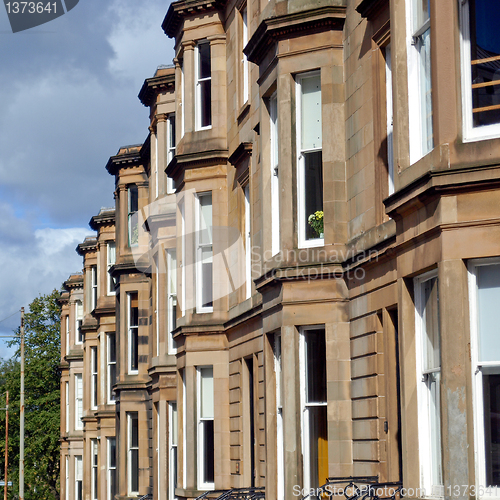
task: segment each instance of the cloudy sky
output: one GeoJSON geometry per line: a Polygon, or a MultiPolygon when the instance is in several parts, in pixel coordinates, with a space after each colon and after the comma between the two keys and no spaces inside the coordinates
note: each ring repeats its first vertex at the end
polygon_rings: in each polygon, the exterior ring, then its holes
{"type": "MultiPolygon", "coordinates": [[[[36,28],[13,34],[4,8],[0,5],[0,41],[2,57],[0,68],[0,281],[0,335],[8,334],[19,325],[19,314],[6,318],[28,305],[34,297],[60,287],[69,274],[81,270],[82,261],[73,249],[91,232],[87,222],[102,206],[113,206],[113,180],[104,168],[108,158],[116,153],[121,145],[141,143],[147,136],[148,111],[138,100],[137,95],[145,79],[153,76],[158,65],[172,63],[173,43],[162,31],[161,24],[170,2],[166,0],[81,0],[75,8],[62,17],[36,28]]],[[[0,357],[8,354],[0,342],[0,357]]]]}

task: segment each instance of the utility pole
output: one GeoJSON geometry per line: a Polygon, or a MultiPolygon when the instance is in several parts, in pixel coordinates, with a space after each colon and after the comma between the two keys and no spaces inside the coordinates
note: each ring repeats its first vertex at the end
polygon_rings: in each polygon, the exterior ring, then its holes
{"type": "Polygon", "coordinates": [[[9,417],[8,419],[9,411],[9,391],[6,391],[6,413],[5,436],[5,459],[4,482],[5,480],[4,489],[4,500],[7,500],[8,475],[8,429],[9,417]]]}
{"type": "Polygon", "coordinates": [[[19,492],[19,500],[24,500],[24,414],[25,410],[24,405],[24,338],[25,334],[24,317],[24,306],[21,310],[20,344],[21,356],[20,392],[20,449],[19,492]]]}

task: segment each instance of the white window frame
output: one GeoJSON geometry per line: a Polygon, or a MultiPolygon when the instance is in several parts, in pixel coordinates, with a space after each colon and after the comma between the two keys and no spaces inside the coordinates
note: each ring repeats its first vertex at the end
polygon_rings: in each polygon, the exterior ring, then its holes
{"type": "Polygon", "coordinates": [[[99,473],[98,464],[98,443],[97,439],[91,439],[91,500],[98,500],[98,471],[99,473]]]}
{"type": "Polygon", "coordinates": [[[107,245],[107,296],[115,295],[116,293],[114,280],[110,273],[111,267],[115,265],[116,261],[116,246],[115,242],[108,242],[107,245]],[[110,257],[113,256],[113,258],[110,257]]]}
{"type": "Polygon", "coordinates": [[[484,417],[483,370],[488,370],[496,369],[500,374],[500,360],[497,361],[479,362],[479,338],[480,332],[478,324],[479,319],[478,312],[477,269],[480,267],[494,265],[500,265],[500,257],[495,258],[477,259],[469,261],[468,265],[469,299],[470,307],[471,355],[472,383],[474,429],[474,446],[476,489],[478,498],[500,498],[500,492],[498,486],[486,486],[486,473],[484,417]]]}
{"type": "Polygon", "coordinates": [[[75,500],[83,500],[83,458],[82,455],[75,455],[75,500]],[[82,488],[82,494],[79,496],[79,483],[82,488]]]}
{"type": "MultiPolygon", "coordinates": [[[[442,468],[443,463],[442,450],[442,420],[440,390],[439,394],[439,427],[438,431],[440,435],[440,456],[436,457],[433,452],[431,438],[430,393],[427,383],[427,378],[436,373],[441,374],[441,367],[430,370],[424,370],[424,356],[423,351],[426,333],[425,328],[425,312],[422,300],[422,286],[425,282],[438,277],[438,270],[436,269],[415,277],[414,280],[415,312],[415,344],[417,375],[418,433],[421,489],[426,493],[425,498],[442,498],[444,494],[444,485],[432,485],[432,468],[435,463],[442,468]]],[[[438,308],[439,306],[439,279],[438,281],[438,308]]]]}
{"type": "MultiPolygon", "coordinates": [[[[317,70],[296,75],[296,137],[297,159],[297,189],[298,237],[299,248],[307,248],[324,246],[324,238],[319,238],[306,239],[305,204],[305,157],[303,153],[309,153],[322,151],[322,144],[318,147],[311,149],[302,149],[301,145],[302,137],[302,129],[301,125],[302,117],[301,109],[302,105],[302,81],[308,78],[320,76],[321,82],[321,74],[320,70],[317,70]]],[[[324,192],[324,184],[322,187],[324,192]]]]}
{"type": "Polygon", "coordinates": [[[172,335],[176,321],[177,295],[177,269],[176,248],[166,249],[167,271],[167,324],[168,328],[167,351],[168,354],[177,354],[177,347],[176,342],[172,335]]]}
{"type": "Polygon", "coordinates": [[[127,226],[128,230],[127,239],[129,248],[137,247],[139,244],[139,234],[137,237],[137,242],[133,244],[131,238],[132,234],[133,226],[137,224],[137,229],[139,232],[139,227],[138,220],[134,220],[139,209],[139,190],[138,185],[132,184],[127,187],[127,207],[128,212],[127,219],[127,226]],[[133,211],[131,206],[132,196],[132,191],[133,189],[137,190],[137,211],[133,211]]]}
{"type": "MultiPolygon", "coordinates": [[[[196,368],[197,380],[197,458],[198,480],[197,482],[198,490],[203,491],[213,490],[215,486],[213,482],[205,482],[203,478],[203,468],[205,457],[205,450],[203,445],[204,441],[204,427],[203,422],[212,420],[214,424],[214,443],[215,441],[215,421],[214,416],[210,417],[202,417],[201,414],[202,388],[202,378],[201,373],[203,369],[212,369],[212,385],[214,381],[213,374],[213,366],[207,366],[200,366],[196,368]]],[[[213,394],[214,402],[214,408],[215,406],[215,398],[213,394]]]]}
{"type": "Polygon", "coordinates": [[[251,213],[250,190],[249,183],[244,188],[245,217],[244,223],[245,229],[244,228],[245,236],[245,276],[246,280],[245,293],[245,299],[251,298],[252,288],[252,264],[251,231],[251,213]]]}
{"type": "Polygon", "coordinates": [[[168,459],[168,500],[178,500],[175,494],[175,490],[177,483],[177,478],[175,473],[178,469],[178,423],[177,402],[173,401],[168,401],[168,423],[169,427],[168,438],[168,448],[169,452],[168,459]]]}
{"type": "Polygon", "coordinates": [[[70,334],[70,328],[69,315],[66,315],[65,318],[65,335],[66,343],[65,350],[67,356],[69,354],[70,334]]]}
{"type": "MultiPolygon", "coordinates": [[[[211,112],[210,121],[210,125],[202,126],[201,121],[202,117],[201,106],[202,99],[201,98],[201,82],[212,81],[212,63],[211,66],[210,77],[200,78],[199,75],[199,64],[200,60],[199,49],[199,45],[210,44],[209,40],[204,39],[197,42],[195,46],[195,86],[196,84],[195,93],[195,109],[196,131],[212,129],[213,113],[212,104],[210,103],[211,112]]],[[[212,47],[210,47],[210,60],[212,55],[212,47]]],[[[213,90],[211,87],[211,92],[210,99],[212,99],[212,94],[213,90]]]]}
{"type": "Polygon", "coordinates": [[[249,101],[249,65],[248,60],[246,55],[243,51],[248,42],[248,9],[246,4],[240,11],[241,20],[242,26],[242,41],[241,54],[242,80],[243,78],[242,87],[242,103],[243,105],[249,101]]]}
{"type": "Polygon", "coordinates": [[[472,85],[471,55],[469,6],[471,0],[462,0],[461,4],[460,15],[461,28],[460,31],[461,55],[462,111],[463,133],[463,142],[469,142],[492,139],[500,137],[500,123],[476,127],[473,126],[472,99],[472,85]]]}
{"type": "Polygon", "coordinates": [[[196,313],[213,313],[213,308],[214,295],[213,291],[214,287],[213,278],[214,265],[213,252],[213,194],[211,190],[210,192],[196,193],[195,198],[195,215],[196,257],[196,313]],[[207,249],[212,248],[212,301],[212,306],[203,306],[203,273],[202,260],[203,250],[207,249]],[[210,221],[210,228],[209,233],[211,236],[211,241],[208,243],[201,243],[200,239],[201,233],[201,199],[208,196],[212,199],[212,221],[210,221]]]}
{"type": "Polygon", "coordinates": [[[180,62],[181,84],[181,101],[180,105],[181,109],[181,138],[183,138],[185,133],[185,104],[184,106],[185,100],[185,79],[184,66],[184,62],[182,59],[180,62]]]}
{"type": "Polygon", "coordinates": [[[156,128],[156,133],[152,134],[151,135],[154,141],[155,149],[154,173],[155,185],[155,200],[158,199],[159,193],[159,167],[158,146],[158,141],[157,130],[156,128]]]}
{"type": "Polygon", "coordinates": [[[97,265],[93,265],[90,267],[91,283],[90,291],[91,307],[91,311],[95,310],[97,306],[98,294],[98,290],[97,265]]]}
{"type": "Polygon", "coordinates": [[[83,414],[83,385],[82,374],[78,372],[74,377],[75,402],[75,430],[83,430],[83,424],[82,420],[83,414]]]}
{"type": "Polygon", "coordinates": [[[184,199],[180,202],[181,228],[181,258],[182,260],[180,265],[181,267],[181,314],[184,318],[186,311],[186,216],[185,209],[186,211],[185,203],[184,199]]]}
{"type": "Polygon", "coordinates": [[[187,485],[187,403],[186,380],[186,371],[185,367],[182,371],[182,435],[183,475],[183,488],[186,489],[187,485]]]}
{"type": "Polygon", "coordinates": [[[280,331],[274,334],[274,361],[276,392],[276,405],[277,427],[276,433],[277,439],[277,500],[284,500],[284,446],[283,423],[283,412],[282,389],[282,337],[280,331]]]}
{"type": "Polygon", "coordinates": [[[156,253],[153,257],[155,273],[154,279],[155,287],[155,302],[154,306],[155,318],[155,325],[156,347],[156,356],[160,356],[160,283],[159,260],[159,253],[156,253]]]}
{"type": "Polygon", "coordinates": [[[91,398],[90,405],[91,410],[96,410],[98,406],[99,401],[98,400],[98,354],[96,345],[95,346],[90,347],[90,373],[91,381],[90,394],[91,398]]]}
{"type": "Polygon", "coordinates": [[[107,385],[106,396],[107,404],[116,404],[116,399],[112,388],[114,384],[111,383],[111,367],[114,366],[115,368],[115,382],[116,384],[116,332],[108,332],[106,335],[106,371],[107,385]],[[115,352],[115,358],[113,361],[110,355],[111,351],[111,337],[115,345],[114,354],[115,352]]]}
{"type": "Polygon", "coordinates": [[[116,447],[116,437],[107,437],[107,468],[106,472],[107,482],[107,500],[114,500],[114,495],[112,489],[112,482],[111,477],[114,470],[115,480],[115,487],[116,489],[117,482],[116,469],[117,471],[116,462],[117,464],[116,447]],[[112,458],[111,452],[112,448],[112,443],[114,440],[114,447],[115,451],[114,462],[115,465],[113,467],[111,458],[112,458]]]}
{"type": "Polygon", "coordinates": [[[390,43],[385,46],[385,66],[386,70],[385,74],[386,80],[386,116],[387,138],[387,151],[388,173],[388,196],[392,195],[395,191],[394,180],[394,162],[393,139],[393,120],[394,122],[393,99],[392,72],[392,48],[390,43]]]}
{"type": "Polygon", "coordinates": [[[65,383],[65,429],[67,434],[69,434],[70,430],[70,402],[69,387],[69,383],[67,380],[65,383]]]}
{"type": "Polygon", "coordinates": [[[139,349],[138,335],[139,337],[139,313],[138,318],[137,325],[132,325],[131,322],[132,311],[131,304],[131,295],[136,293],[138,297],[138,291],[134,291],[130,292],[127,292],[127,320],[128,342],[127,356],[128,360],[128,374],[138,374],[139,370],[138,371],[139,362],[137,362],[137,368],[133,368],[132,363],[132,343],[135,334],[137,337],[137,341],[136,345],[137,353],[137,358],[139,358],[138,347],[139,349]]]}
{"type": "MultiPolygon", "coordinates": [[[[309,431],[309,409],[316,407],[327,407],[328,396],[324,402],[318,402],[306,403],[307,382],[306,349],[306,343],[305,339],[307,331],[320,330],[324,330],[326,336],[326,328],[324,324],[300,327],[299,331],[300,335],[299,340],[299,349],[300,377],[300,390],[301,414],[301,424],[302,442],[303,450],[311,450],[309,431]]],[[[311,486],[309,453],[305,452],[303,455],[303,473],[304,489],[308,491],[311,486]]]]}
{"type": "Polygon", "coordinates": [[[138,412],[128,412],[127,415],[127,489],[129,495],[138,495],[140,486],[139,483],[140,476],[139,471],[140,471],[139,462],[139,437],[137,446],[134,446],[132,442],[132,420],[137,420],[137,431],[139,436],[139,424],[138,412]],[[135,451],[138,455],[137,471],[132,470],[132,456],[135,451]],[[132,476],[135,472],[137,473],[137,490],[133,490],[133,485],[132,476]]]}
{"type": "Polygon", "coordinates": [[[83,304],[81,300],[76,300],[75,303],[75,344],[81,345],[83,342],[83,334],[81,330],[83,322],[83,304]]]}
{"type": "MultiPolygon", "coordinates": [[[[429,38],[430,34],[431,19],[430,18],[420,26],[414,26],[414,22],[415,2],[422,0],[406,0],[407,26],[408,79],[409,115],[410,163],[413,164],[430,152],[434,146],[434,141],[430,148],[424,147],[423,143],[424,139],[423,135],[424,125],[422,115],[422,110],[423,102],[421,84],[421,55],[418,49],[417,39],[421,37],[429,30],[429,38]]],[[[431,63],[431,97],[432,95],[432,61],[431,63]]],[[[431,118],[431,133],[433,136],[433,124],[431,118]]],[[[430,41],[432,45],[432,38],[430,41]]]]}
{"type": "Polygon", "coordinates": [[[66,455],[65,460],[65,496],[66,500],[70,500],[71,495],[69,490],[70,488],[70,479],[69,466],[70,468],[69,461],[69,457],[70,456],[66,455]]]}
{"type": "Polygon", "coordinates": [[[269,100],[270,130],[270,154],[271,176],[271,238],[272,256],[276,255],[280,250],[280,208],[279,197],[280,193],[279,188],[279,144],[278,121],[278,109],[277,90],[271,96],[269,100]]]}
{"type": "MultiPolygon", "coordinates": [[[[175,115],[176,114],[172,113],[168,115],[166,122],[166,143],[167,161],[167,165],[174,159],[176,150],[176,142],[175,115]]],[[[167,177],[167,194],[175,193],[176,189],[174,184],[174,180],[170,177],[167,177]]]]}

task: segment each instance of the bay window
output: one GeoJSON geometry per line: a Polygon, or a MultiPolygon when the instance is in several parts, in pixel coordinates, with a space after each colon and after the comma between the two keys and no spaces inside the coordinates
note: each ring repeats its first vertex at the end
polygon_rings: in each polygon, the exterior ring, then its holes
{"type": "Polygon", "coordinates": [[[199,41],[195,48],[195,68],[196,90],[195,110],[196,116],[196,129],[199,130],[210,128],[212,124],[211,107],[211,50],[209,41],[199,41]]]}
{"type": "Polygon", "coordinates": [[[213,254],[212,221],[212,193],[207,193],[197,194],[195,198],[196,206],[195,218],[196,226],[196,312],[199,313],[213,312],[213,254]]]}
{"type": "Polygon", "coordinates": [[[327,427],[327,385],[326,362],[326,347],[325,328],[322,326],[302,328],[300,339],[301,381],[302,427],[302,434],[304,477],[304,489],[316,488],[324,484],[328,475],[328,450],[327,427]]]}
{"type": "Polygon", "coordinates": [[[298,211],[298,238],[300,247],[318,246],[323,244],[323,233],[321,229],[317,230],[313,228],[309,222],[311,216],[318,216],[317,212],[321,212],[321,220],[323,216],[323,179],[322,156],[322,121],[321,98],[321,79],[319,70],[297,76],[296,83],[297,116],[296,120],[297,132],[297,148],[298,166],[297,175],[298,197],[297,203],[298,211]]]}
{"type": "Polygon", "coordinates": [[[462,91],[464,134],[466,140],[485,139],[500,136],[500,39],[498,35],[500,31],[500,4],[495,0],[464,0],[462,3],[461,22],[462,60],[462,91]]]}
{"type": "Polygon", "coordinates": [[[214,453],[215,449],[214,442],[214,397],[213,366],[197,368],[197,404],[198,426],[197,454],[198,474],[198,489],[203,490],[214,489],[214,453]]]}
{"type": "Polygon", "coordinates": [[[138,374],[138,348],[139,344],[138,333],[138,324],[139,326],[138,317],[138,292],[133,292],[131,293],[127,293],[128,307],[128,372],[131,374],[138,374]]]}
{"type": "Polygon", "coordinates": [[[418,422],[419,448],[421,486],[432,496],[443,497],[443,485],[441,439],[441,347],[439,317],[439,295],[437,271],[433,271],[415,278],[416,338],[418,422]]]}
{"type": "Polygon", "coordinates": [[[413,164],[433,149],[433,129],[432,118],[433,114],[432,101],[431,66],[431,37],[430,0],[407,0],[408,24],[408,42],[407,46],[408,56],[408,70],[410,130],[410,162],[413,164]]]}
{"type": "Polygon", "coordinates": [[[129,495],[138,494],[139,490],[139,427],[138,412],[131,412],[127,414],[127,461],[128,491],[129,495]]]}
{"type": "Polygon", "coordinates": [[[494,487],[491,493],[495,493],[497,488],[500,484],[500,428],[498,424],[498,416],[500,412],[500,344],[498,340],[500,314],[498,313],[500,301],[500,258],[472,261],[469,266],[469,289],[471,317],[471,355],[473,387],[475,445],[477,491],[484,491],[484,496],[490,493],[489,487],[494,487]]]}

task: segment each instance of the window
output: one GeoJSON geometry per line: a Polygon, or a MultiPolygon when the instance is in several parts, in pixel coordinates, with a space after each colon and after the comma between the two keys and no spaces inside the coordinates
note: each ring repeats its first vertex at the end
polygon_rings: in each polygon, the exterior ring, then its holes
{"type": "Polygon", "coordinates": [[[82,329],[83,317],[83,303],[78,299],[75,303],[76,318],[75,323],[75,334],[76,336],[75,343],[79,344],[83,344],[83,333],[82,329]]]}
{"type": "Polygon", "coordinates": [[[269,101],[270,126],[271,154],[271,220],[272,242],[272,256],[276,255],[280,249],[280,223],[279,200],[279,164],[278,121],[277,94],[275,91],[269,101]]]}
{"type": "Polygon", "coordinates": [[[98,403],[98,358],[97,347],[90,347],[90,361],[91,367],[90,365],[91,375],[91,409],[97,409],[98,403]]]}
{"type": "MultiPolygon", "coordinates": [[[[499,317],[498,310],[500,302],[500,259],[487,259],[478,261],[472,261],[469,267],[469,293],[471,304],[471,357],[473,388],[475,444],[477,489],[493,487],[493,495],[500,484],[500,428],[498,424],[498,416],[500,412],[500,345],[498,341],[498,331],[499,317]]],[[[486,490],[484,496],[490,493],[486,490]]]]}
{"type": "Polygon", "coordinates": [[[495,0],[463,0],[462,5],[462,63],[463,109],[464,133],[466,139],[485,139],[500,136],[500,40],[498,36],[500,29],[500,4],[495,0]]]}
{"type": "Polygon", "coordinates": [[[296,121],[297,127],[297,143],[298,171],[297,175],[298,193],[298,215],[299,247],[319,246],[323,244],[323,233],[315,230],[309,223],[309,217],[317,212],[323,212],[323,181],[322,158],[322,126],[321,103],[321,81],[319,71],[297,76],[297,117],[296,121]]]}
{"type": "Polygon", "coordinates": [[[70,500],[71,495],[70,494],[69,487],[70,489],[69,483],[70,485],[69,478],[69,456],[66,456],[65,461],[65,496],[66,500],[70,500]]]}
{"type": "Polygon", "coordinates": [[[410,136],[410,162],[413,164],[433,149],[432,100],[431,65],[430,0],[407,0],[409,17],[408,24],[408,72],[409,94],[410,136]]]}
{"type": "Polygon", "coordinates": [[[185,315],[186,307],[186,227],[185,204],[183,199],[180,204],[181,226],[181,256],[182,260],[181,269],[181,312],[183,317],[185,315]]]}
{"type": "Polygon", "coordinates": [[[65,425],[66,433],[70,432],[69,424],[70,420],[69,416],[70,410],[69,388],[69,382],[65,382],[65,425]]]}
{"type": "Polygon", "coordinates": [[[175,490],[177,487],[177,459],[178,437],[178,427],[177,402],[168,402],[169,434],[168,432],[169,440],[169,454],[168,463],[169,489],[168,500],[175,500],[175,490]]]}
{"type": "MultiPolygon", "coordinates": [[[[176,146],[175,125],[175,114],[169,114],[167,120],[167,165],[172,161],[175,155],[176,146]]],[[[174,180],[168,176],[167,181],[167,194],[174,193],[176,188],[174,180]]]]}
{"type": "Polygon", "coordinates": [[[170,249],[166,250],[167,264],[167,277],[168,281],[167,286],[167,312],[168,316],[167,320],[168,328],[168,354],[175,354],[177,349],[177,341],[173,338],[172,333],[176,326],[177,302],[177,268],[176,249],[170,249]]]}
{"type": "Polygon", "coordinates": [[[160,287],[159,255],[157,252],[153,257],[153,263],[155,271],[154,275],[155,301],[154,314],[155,312],[155,325],[156,347],[156,355],[159,356],[160,354],[160,287]]]}
{"type": "Polygon", "coordinates": [[[115,242],[109,242],[107,245],[107,295],[115,295],[115,279],[111,276],[110,271],[111,267],[115,265],[116,261],[116,249],[115,242]]]}
{"type": "Polygon", "coordinates": [[[302,434],[304,473],[304,485],[306,489],[319,487],[325,483],[328,476],[328,450],[327,427],[327,385],[326,362],[326,343],[324,327],[309,327],[302,330],[300,352],[302,370],[301,375],[302,427],[302,434]]]}
{"type": "Polygon", "coordinates": [[[386,69],[385,73],[386,79],[386,107],[387,129],[387,151],[388,173],[388,195],[392,195],[394,192],[394,165],[393,142],[393,118],[392,71],[391,46],[389,43],[385,48],[385,59],[386,69]]]}
{"type": "Polygon", "coordinates": [[[416,333],[418,419],[421,487],[426,491],[431,492],[431,496],[443,496],[442,458],[441,451],[441,430],[440,391],[441,369],[439,310],[439,295],[437,271],[425,274],[415,279],[416,333]]]}
{"type": "Polygon", "coordinates": [[[116,438],[112,437],[113,438],[107,438],[107,500],[114,500],[117,491],[116,462],[116,438]]]}
{"type": "Polygon", "coordinates": [[[184,137],[185,129],[185,104],[184,106],[185,98],[185,80],[184,67],[183,60],[180,60],[181,80],[181,104],[180,102],[181,110],[181,137],[184,137]]]}
{"type": "Polygon", "coordinates": [[[242,35],[241,60],[241,67],[242,89],[242,104],[245,104],[249,99],[249,65],[247,57],[243,51],[248,42],[248,32],[247,9],[246,5],[240,12],[241,17],[242,35]]]}
{"type": "Polygon", "coordinates": [[[95,310],[96,306],[97,308],[98,291],[97,270],[97,266],[91,266],[91,311],[95,310]]]}
{"type": "Polygon", "coordinates": [[[197,204],[196,219],[196,312],[200,313],[213,312],[213,254],[212,231],[212,193],[197,194],[195,199],[197,204]]]}
{"type": "Polygon", "coordinates": [[[183,487],[185,490],[187,483],[187,403],[186,380],[186,372],[184,368],[181,372],[182,382],[182,428],[183,444],[182,448],[183,458],[183,487]]]}
{"type": "Polygon", "coordinates": [[[75,374],[75,410],[76,408],[75,417],[75,430],[83,430],[82,416],[83,418],[83,395],[82,378],[82,374],[75,374]]]}
{"type": "Polygon", "coordinates": [[[115,396],[113,388],[116,382],[116,336],[114,332],[107,334],[107,400],[108,404],[115,402],[115,396]]]}
{"type": "Polygon", "coordinates": [[[196,94],[196,126],[197,130],[210,128],[212,123],[211,118],[211,53],[210,44],[208,41],[198,42],[195,48],[196,94]]]}
{"type": "Polygon", "coordinates": [[[69,315],[66,315],[65,318],[65,335],[66,343],[65,350],[66,354],[69,354],[70,333],[69,322],[69,315]]]}
{"type": "Polygon", "coordinates": [[[127,293],[128,301],[128,372],[132,374],[138,373],[138,292],[127,293]]]}
{"type": "Polygon", "coordinates": [[[197,396],[198,434],[197,459],[198,457],[198,489],[203,490],[214,489],[214,483],[214,396],[213,373],[213,367],[199,367],[197,371],[197,396]]]}
{"type": "Polygon", "coordinates": [[[91,442],[91,500],[98,500],[98,444],[97,439],[92,439],[91,442]]]}
{"type": "Polygon", "coordinates": [[[248,183],[244,188],[245,214],[244,228],[245,246],[245,260],[246,282],[246,288],[245,297],[246,299],[250,298],[252,289],[252,279],[251,256],[251,218],[250,191],[248,183]]]}
{"type": "Polygon", "coordinates": [[[78,454],[75,458],[75,500],[83,500],[83,469],[82,456],[78,454]]]}
{"type": "Polygon", "coordinates": [[[158,147],[158,143],[157,128],[155,135],[151,134],[152,139],[154,140],[155,148],[154,174],[155,182],[155,199],[157,199],[159,195],[159,182],[160,178],[159,173],[159,166],[158,147]]]}
{"type": "Polygon", "coordinates": [[[282,365],[281,342],[281,333],[274,334],[274,362],[276,382],[276,404],[277,426],[277,500],[284,500],[284,455],[283,428],[282,383],[282,365]]]}
{"type": "Polygon", "coordinates": [[[139,229],[138,218],[136,214],[138,210],[138,190],[137,186],[133,185],[128,188],[128,243],[130,247],[137,246],[139,241],[139,229]]]}
{"type": "Polygon", "coordinates": [[[128,494],[138,494],[139,490],[139,439],[138,412],[131,412],[127,414],[128,437],[127,442],[127,461],[128,483],[128,494]]]}

